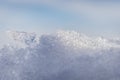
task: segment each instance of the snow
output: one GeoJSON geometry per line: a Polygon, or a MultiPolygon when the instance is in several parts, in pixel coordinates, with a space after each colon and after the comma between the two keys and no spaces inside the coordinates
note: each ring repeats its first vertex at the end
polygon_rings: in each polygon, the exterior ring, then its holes
{"type": "Polygon", "coordinates": [[[9,36],[11,38],[16,41],[18,41],[26,44],[29,45],[33,43],[34,43],[36,36],[36,34],[34,33],[21,32],[17,31],[7,31],[7,33],[9,36]]]}
{"type": "MultiPolygon", "coordinates": [[[[120,42],[119,38],[116,41],[113,37],[113,39],[109,39],[101,37],[97,37],[97,38],[90,37],[84,34],[73,31],[59,31],[54,33],[48,34],[44,34],[39,37],[35,33],[31,33],[15,31],[8,31],[9,36],[14,40],[14,42],[19,42],[22,44],[26,45],[25,48],[21,47],[17,48],[12,45],[13,44],[5,46],[4,47],[0,49],[0,80],[119,80],[120,78],[120,68],[119,70],[120,65],[119,60],[120,62],[120,44],[117,43],[120,42]]],[[[18,45],[17,43],[15,44],[18,45]]]]}

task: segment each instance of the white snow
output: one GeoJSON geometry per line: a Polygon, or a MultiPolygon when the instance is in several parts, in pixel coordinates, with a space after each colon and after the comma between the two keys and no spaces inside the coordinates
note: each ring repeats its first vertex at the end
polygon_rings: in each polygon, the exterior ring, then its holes
{"type": "MultiPolygon", "coordinates": [[[[39,37],[34,33],[21,32],[17,31],[8,31],[9,36],[14,40],[21,43],[28,45],[24,47],[26,48],[20,47],[18,48],[11,45],[7,46],[5,46],[1,49],[0,50],[0,80],[120,80],[120,68],[119,70],[120,65],[119,60],[120,62],[120,44],[117,43],[120,42],[120,40],[118,39],[109,39],[101,37],[99,37],[95,38],[84,35],[84,34],[73,31],[59,31],[55,33],[51,34],[44,34],[39,37]]],[[[16,45],[18,45],[17,42],[16,45]]]]}

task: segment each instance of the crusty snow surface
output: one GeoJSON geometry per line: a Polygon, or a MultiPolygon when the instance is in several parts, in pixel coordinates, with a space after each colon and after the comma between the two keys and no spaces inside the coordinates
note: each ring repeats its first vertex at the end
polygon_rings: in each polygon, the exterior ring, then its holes
{"type": "Polygon", "coordinates": [[[0,80],[120,80],[120,38],[114,39],[116,38],[106,39],[108,38],[99,37],[95,38],[84,35],[84,34],[73,31],[60,31],[50,34],[44,34],[40,36],[36,35],[35,33],[31,33],[14,31],[9,31],[7,32],[9,36],[15,43],[15,45],[10,44],[0,49],[0,80]],[[22,44],[21,46],[17,47],[18,44],[22,44]]]}

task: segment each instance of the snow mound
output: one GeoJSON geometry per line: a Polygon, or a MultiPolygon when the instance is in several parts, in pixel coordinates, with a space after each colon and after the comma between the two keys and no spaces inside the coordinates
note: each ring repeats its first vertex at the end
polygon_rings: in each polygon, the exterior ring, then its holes
{"type": "Polygon", "coordinates": [[[16,41],[26,44],[28,46],[25,48],[20,48],[12,47],[12,45],[6,46],[1,49],[0,50],[0,80],[119,80],[120,78],[120,71],[119,66],[120,68],[119,60],[120,62],[120,44],[118,44],[118,39],[117,42],[113,39],[111,40],[101,37],[94,38],[86,36],[87,35],[73,31],[59,31],[55,33],[51,34],[44,34],[39,37],[36,41],[37,35],[34,33],[30,33],[14,31],[8,31],[9,35],[16,41]],[[35,45],[31,47],[31,44],[35,45]]]}
{"type": "Polygon", "coordinates": [[[13,38],[13,40],[21,42],[25,44],[29,45],[35,42],[36,40],[36,34],[34,33],[21,32],[17,31],[7,31],[7,33],[12,40],[13,38]]]}
{"type": "Polygon", "coordinates": [[[105,49],[116,48],[120,48],[120,45],[115,43],[116,42],[113,42],[108,39],[101,37],[94,38],[90,37],[87,36],[81,33],[80,33],[73,31],[59,31],[54,34],[46,35],[42,35],[40,39],[41,39],[40,42],[40,44],[43,40],[45,42],[43,43],[48,43],[49,41],[49,45],[52,44],[52,45],[57,44],[57,46],[60,42],[60,45],[63,45],[63,47],[69,47],[73,49],[84,49],[82,48],[87,49],[105,49]]]}

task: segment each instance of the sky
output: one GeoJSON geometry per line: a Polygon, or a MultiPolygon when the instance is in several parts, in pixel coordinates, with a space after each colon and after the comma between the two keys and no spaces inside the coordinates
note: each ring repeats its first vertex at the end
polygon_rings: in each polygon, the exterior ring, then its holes
{"type": "Polygon", "coordinates": [[[5,31],[12,30],[18,31],[35,32],[39,34],[44,33],[50,33],[59,30],[73,30],[81,32],[86,34],[95,35],[111,36],[115,35],[119,36],[120,34],[120,1],[118,0],[74,0],[0,0],[0,41],[1,45],[4,41],[5,39],[5,31]]]}

